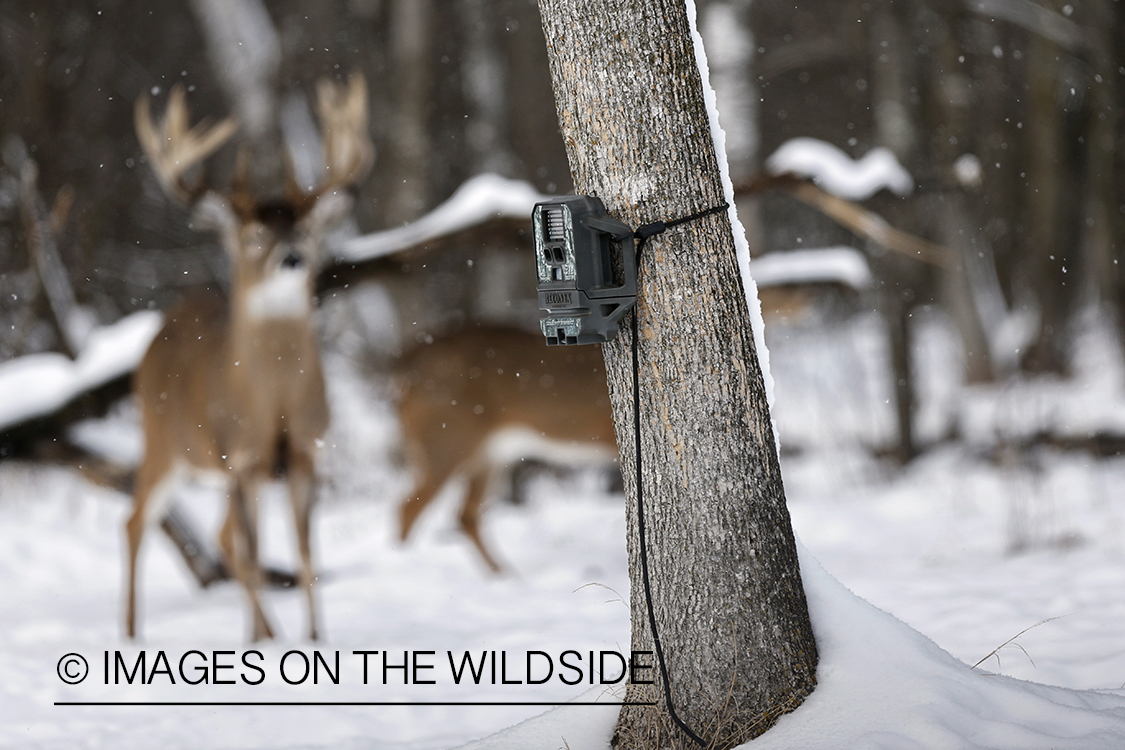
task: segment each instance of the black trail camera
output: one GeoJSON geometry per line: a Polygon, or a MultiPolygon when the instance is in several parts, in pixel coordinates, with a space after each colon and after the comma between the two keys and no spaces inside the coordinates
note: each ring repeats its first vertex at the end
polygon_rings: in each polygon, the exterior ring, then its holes
{"type": "Polygon", "coordinates": [[[612,340],[618,332],[619,321],[635,304],[637,291],[636,264],[633,231],[626,225],[611,218],[599,198],[586,196],[568,196],[537,203],[532,211],[536,246],[539,308],[548,313],[540,322],[548,345],[564,345],[601,343],[612,340]]]}

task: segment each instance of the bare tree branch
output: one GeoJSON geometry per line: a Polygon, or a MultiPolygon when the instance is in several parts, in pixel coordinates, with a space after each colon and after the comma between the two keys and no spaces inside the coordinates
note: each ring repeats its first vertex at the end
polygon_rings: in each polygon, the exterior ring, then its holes
{"type": "Polygon", "coordinates": [[[1056,43],[1074,54],[1083,55],[1090,51],[1090,42],[1080,26],[1067,18],[1041,5],[1029,0],[968,0],[967,5],[970,10],[978,14],[1007,21],[1056,43]]]}
{"type": "Polygon", "coordinates": [[[76,298],[57,247],[56,238],[66,219],[73,201],[73,193],[68,189],[62,189],[49,215],[38,192],[38,165],[28,158],[21,167],[20,209],[30,256],[37,272],[48,303],[48,308],[63,352],[73,360],[81,350],[84,337],[75,315],[77,310],[76,298]]]}
{"type": "Polygon", "coordinates": [[[792,174],[773,175],[759,175],[736,186],[736,195],[750,195],[773,189],[783,190],[829,217],[841,226],[857,235],[888,249],[919,261],[949,269],[955,268],[958,262],[956,257],[948,248],[928,241],[892,226],[877,214],[852,201],[830,194],[809,181],[792,174]]]}

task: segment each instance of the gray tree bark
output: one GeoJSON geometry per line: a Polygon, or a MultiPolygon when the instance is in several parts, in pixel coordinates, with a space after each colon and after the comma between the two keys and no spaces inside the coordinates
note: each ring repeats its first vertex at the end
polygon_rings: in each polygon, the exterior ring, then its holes
{"type": "Polygon", "coordinates": [[[433,94],[433,70],[428,48],[434,9],[429,0],[394,0],[390,8],[390,23],[394,30],[391,40],[391,60],[395,73],[393,85],[395,127],[391,132],[391,150],[385,154],[384,167],[388,176],[398,187],[389,197],[385,213],[389,227],[416,219],[430,202],[427,180],[429,151],[433,150],[428,138],[427,122],[433,94]]]}
{"type": "Polygon", "coordinates": [[[1038,336],[1025,352],[1022,363],[1025,370],[1034,373],[1068,373],[1070,365],[1072,331],[1068,328],[1077,305],[1079,270],[1081,266],[1081,206],[1084,165],[1075,145],[1081,133],[1076,127],[1076,116],[1083,105],[1076,93],[1077,64],[1052,41],[1033,34],[1029,44],[1029,111],[1027,136],[1033,158],[1027,163],[1029,239],[1026,268],[1027,279],[1037,297],[1040,316],[1038,336]]]}
{"type": "MultiPolygon", "coordinates": [[[[729,748],[763,733],[783,714],[797,707],[814,687],[817,656],[798,565],[763,384],[728,219],[722,214],[680,225],[647,241],[641,263],[639,300],[641,433],[646,532],[655,621],[664,649],[675,713],[713,748],[729,748]]],[[[676,219],[723,203],[724,195],[683,0],[539,0],[559,117],[577,192],[601,197],[613,215],[634,227],[651,221],[676,219]]],[[[627,490],[633,651],[653,651],[640,564],[637,523],[630,336],[627,330],[604,350],[627,490]]],[[[627,702],[656,701],[655,707],[628,705],[622,709],[614,741],[618,748],[692,746],[691,739],[670,721],[659,668],[653,667],[653,685],[630,684],[627,702]]]]}

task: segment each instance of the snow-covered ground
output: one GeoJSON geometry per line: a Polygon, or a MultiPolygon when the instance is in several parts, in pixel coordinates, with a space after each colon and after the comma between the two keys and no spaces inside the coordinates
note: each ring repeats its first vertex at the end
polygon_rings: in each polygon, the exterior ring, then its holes
{"type": "MultiPolygon", "coordinates": [[[[120,631],[125,497],[90,485],[69,469],[0,462],[0,748],[94,748],[447,748],[488,737],[475,747],[604,747],[616,708],[580,705],[550,712],[538,705],[441,706],[59,706],[55,702],[552,702],[620,699],[612,688],[560,682],[562,652],[629,651],[623,501],[597,472],[535,479],[525,506],[497,503],[486,516],[486,533],[511,572],[490,576],[455,527],[452,492],[426,514],[409,545],[393,542],[393,516],[408,479],[392,460],[396,429],[385,404],[346,358],[329,357],[336,419],[325,457],[326,487],[315,525],[324,641],[313,645],[302,638],[303,600],[293,592],[270,592],[266,599],[282,636],[249,654],[241,593],[231,584],[200,592],[161,534],[148,538],[143,565],[142,641],[127,643],[120,631]],[[466,652],[507,654],[506,672],[455,685],[446,655],[466,652]],[[277,668],[283,659],[294,682],[316,648],[329,662],[340,652],[339,683],[288,685],[277,668]],[[171,677],[159,669],[150,684],[113,684],[116,651],[131,669],[143,649],[149,673],[163,650],[171,677]],[[550,654],[558,673],[544,685],[500,684],[503,677],[523,680],[528,651],[550,654]],[[382,684],[383,651],[398,665],[404,651],[419,652],[419,679],[437,683],[403,685],[403,670],[391,669],[382,684]],[[69,652],[84,655],[91,671],[82,684],[65,685],[56,671],[69,652]],[[184,655],[186,677],[195,680],[203,662],[235,665],[214,674],[237,684],[185,684],[177,668],[184,655]],[[355,651],[369,651],[369,685],[355,651]]],[[[923,435],[940,436],[955,422],[968,426],[969,441],[944,444],[899,473],[860,448],[886,441],[891,425],[878,320],[862,316],[831,328],[777,326],[770,341],[789,502],[804,552],[804,574],[822,654],[819,688],[809,701],[752,747],[1120,748],[1125,740],[1125,458],[1096,460],[1082,453],[1011,449],[998,464],[983,455],[984,439],[1028,430],[1029,411],[1078,430],[1119,404],[1124,371],[1111,341],[1094,327],[1083,340],[1083,370],[1073,383],[1029,383],[970,393],[945,384],[958,365],[948,326],[938,318],[919,322],[921,369],[928,374],[921,415],[923,435]]],[[[127,456],[136,438],[128,408],[83,434],[127,456]]],[[[288,562],[290,537],[281,498],[267,502],[267,558],[288,562]]],[[[219,511],[214,495],[201,487],[185,494],[199,523],[214,523],[219,511]]]]}

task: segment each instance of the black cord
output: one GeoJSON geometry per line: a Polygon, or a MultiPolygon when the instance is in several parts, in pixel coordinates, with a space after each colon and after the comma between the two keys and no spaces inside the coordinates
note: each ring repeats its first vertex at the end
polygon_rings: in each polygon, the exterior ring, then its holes
{"type": "MultiPolygon", "coordinates": [[[[653,605],[648,563],[643,502],[642,456],[640,422],[638,309],[634,308],[631,325],[632,341],[631,345],[633,377],[633,408],[635,443],[635,459],[639,546],[642,571],[642,579],[650,628],[662,680],[665,698],[669,714],[675,724],[697,744],[704,749],[710,745],[693,731],[676,713],[671,694],[668,672],[661,642],[658,635],[653,605]]],[[[727,210],[730,205],[725,203],[720,206],[710,208],[692,215],[668,222],[659,221],[644,225],[633,233],[639,241],[636,250],[636,264],[639,283],[642,250],[647,239],[672,227],[727,210]]]]}
{"type": "Polygon", "coordinates": [[[641,253],[646,240],[650,237],[663,232],[667,229],[725,211],[729,208],[729,204],[725,202],[719,206],[709,208],[688,216],[666,222],[658,221],[643,225],[634,232],[633,236],[639,240],[636,250],[638,273],[641,253]]]}

